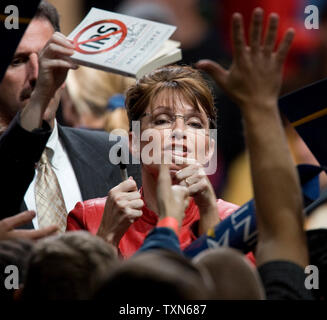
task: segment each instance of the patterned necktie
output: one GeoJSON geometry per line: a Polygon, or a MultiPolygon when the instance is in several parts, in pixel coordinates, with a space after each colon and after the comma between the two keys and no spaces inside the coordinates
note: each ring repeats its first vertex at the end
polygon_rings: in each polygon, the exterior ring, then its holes
{"type": "Polygon", "coordinates": [[[57,177],[51,166],[46,152],[47,147],[43,152],[37,168],[37,176],[35,184],[35,197],[38,221],[39,227],[41,228],[49,226],[54,224],[59,227],[59,232],[65,232],[67,216],[67,212],[62,193],[57,177]]]}

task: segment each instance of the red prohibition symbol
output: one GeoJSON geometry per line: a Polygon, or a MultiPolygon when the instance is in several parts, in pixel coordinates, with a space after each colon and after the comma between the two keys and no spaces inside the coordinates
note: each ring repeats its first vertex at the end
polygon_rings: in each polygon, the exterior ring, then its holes
{"type": "MultiPolygon", "coordinates": [[[[114,19],[108,20],[103,20],[95,22],[81,30],[73,39],[73,43],[75,47],[75,50],[83,54],[97,54],[111,50],[121,44],[126,37],[127,33],[127,29],[126,25],[122,22],[114,19]],[[79,42],[80,37],[89,29],[95,26],[104,23],[110,23],[114,24],[118,26],[117,30],[101,35],[97,35],[88,39],[79,42]],[[107,39],[112,36],[117,34],[121,34],[120,38],[114,44],[107,48],[101,50],[93,51],[89,51],[85,50],[80,47],[82,45],[86,45],[90,46],[92,42],[93,43],[98,42],[102,40],[107,39]]],[[[95,49],[96,47],[91,46],[95,49]]],[[[98,32],[100,28],[99,27],[98,32]]]]}

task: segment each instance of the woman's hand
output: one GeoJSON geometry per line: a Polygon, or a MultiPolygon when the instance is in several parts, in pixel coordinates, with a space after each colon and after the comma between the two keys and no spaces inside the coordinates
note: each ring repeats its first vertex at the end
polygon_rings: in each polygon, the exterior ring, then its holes
{"type": "Polygon", "coordinates": [[[113,188],[109,191],[104,210],[101,223],[97,233],[98,237],[99,236],[109,243],[117,247],[118,247],[121,238],[136,218],[142,217],[142,208],[144,203],[139,192],[138,193],[136,182],[131,178],[113,188]]]}
{"type": "Polygon", "coordinates": [[[215,193],[202,165],[195,160],[189,159],[181,158],[181,160],[189,164],[188,165],[176,173],[176,178],[181,186],[186,186],[188,190],[189,196],[193,197],[195,202],[199,209],[200,215],[199,230],[199,234],[203,234],[210,228],[214,226],[219,223],[219,219],[215,193]]]}

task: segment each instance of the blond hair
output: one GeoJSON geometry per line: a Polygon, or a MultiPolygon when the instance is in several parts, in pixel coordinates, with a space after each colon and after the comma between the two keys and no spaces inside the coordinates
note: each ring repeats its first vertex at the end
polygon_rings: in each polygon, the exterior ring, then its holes
{"type": "Polygon", "coordinates": [[[113,129],[120,128],[128,130],[128,118],[125,108],[108,111],[107,108],[108,100],[117,93],[123,94],[129,86],[135,82],[133,79],[110,73],[90,68],[80,66],[77,70],[69,72],[67,79],[67,89],[76,109],[78,115],[91,114],[96,118],[104,117],[104,129],[107,131],[112,131],[113,129]]]}

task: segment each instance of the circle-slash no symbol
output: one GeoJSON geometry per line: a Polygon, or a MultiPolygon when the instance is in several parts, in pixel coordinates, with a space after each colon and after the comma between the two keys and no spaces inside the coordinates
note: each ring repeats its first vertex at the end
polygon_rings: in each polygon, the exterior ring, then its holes
{"type": "Polygon", "coordinates": [[[121,44],[126,37],[127,33],[127,28],[125,24],[121,21],[112,19],[113,20],[103,20],[95,22],[82,29],[73,39],[73,43],[75,47],[75,50],[83,54],[97,54],[111,50],[121,44]],[[108,32],[103,33],[101,30],[104,26],[110,24],[111,28],[108,28],[108,32]],[[92,51],[81,48],[82,45],[93,48],[92,51]],[[92,35],[93,27],[94,27],[102,24],[103,26],[100,26],[92,35]],[[120,37],[115,37],[114,41],[107,41],[113,38],[109,37],[120,35],[120,37]],[[105,48],[102,47],[105,46],[105,48]]]}

